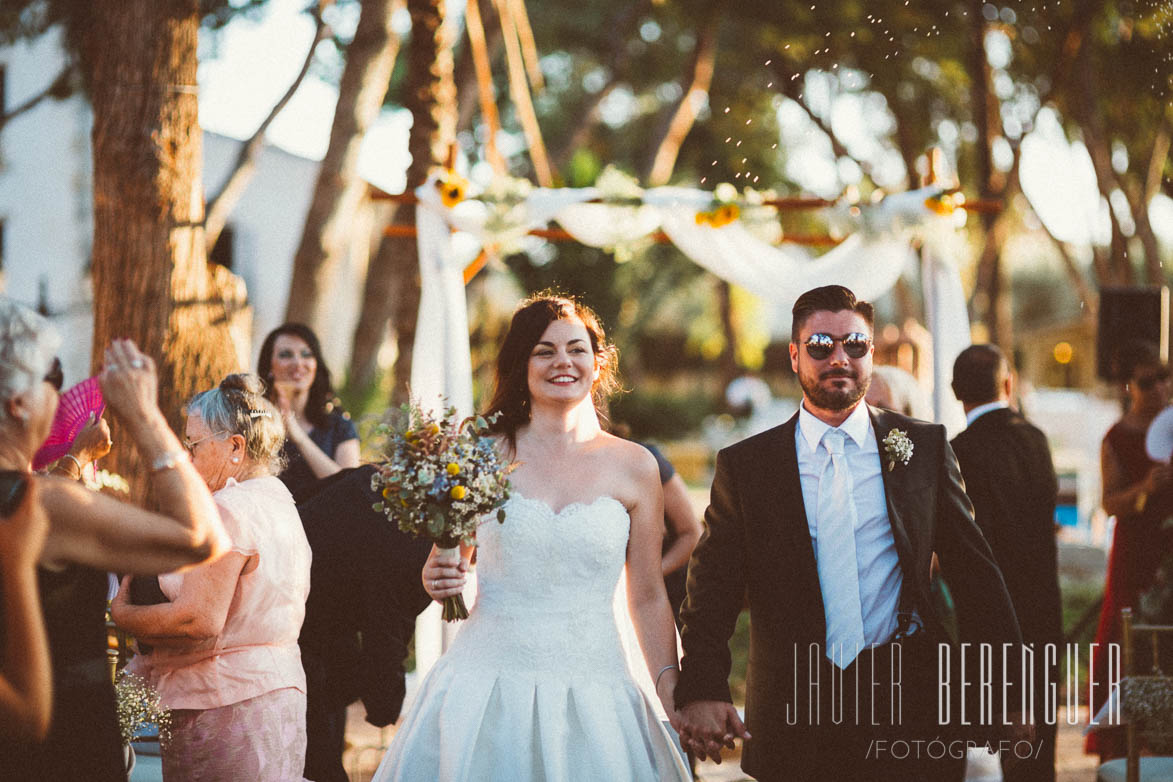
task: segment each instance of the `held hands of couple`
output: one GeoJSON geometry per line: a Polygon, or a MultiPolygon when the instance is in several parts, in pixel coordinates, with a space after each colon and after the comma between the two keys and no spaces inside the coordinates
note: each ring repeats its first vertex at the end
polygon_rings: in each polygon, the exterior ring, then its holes
{"type": "Polygon", "coordinates": [[[723,701],[694,701],[680,709],[680,724],[679,731],[682,743],[686,749],[692,752],[701,760],[709,759],[716,763],[721,763],[721,749],[733,749],[735,738],[747,739],[751,738],[733,705],[723,701]]]}

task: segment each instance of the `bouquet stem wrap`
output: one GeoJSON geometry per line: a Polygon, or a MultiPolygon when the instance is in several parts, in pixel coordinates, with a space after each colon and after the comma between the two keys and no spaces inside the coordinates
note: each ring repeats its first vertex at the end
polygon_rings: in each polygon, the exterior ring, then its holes
{"type": "MultiPolygon", "coordinates": [[[[458,594],[444,599],[442,603],[443,607],[442,617],[443,621],[454,621],[466,619],[469,614],[462,595],[458,594]]],[[[458,566],[461,560],[461,552],[459,546],[453,547],[441,547],[437,544],[437,563],[446,566],[458,566]]]]}

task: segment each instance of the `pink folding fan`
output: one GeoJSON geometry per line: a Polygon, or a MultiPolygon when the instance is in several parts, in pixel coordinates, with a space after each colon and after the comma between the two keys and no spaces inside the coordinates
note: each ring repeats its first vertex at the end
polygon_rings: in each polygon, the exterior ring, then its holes
{"type": "Polygon", "coordinates": [[[41,447],[34,456],[33,467],[38,470],[62,457],[67,453],[79,433],[89,422],[92,414],[94,420],[101,418],[105,405],[97,377],[91,377],[66,390],[60,395],[58,408],[48,436],[41,447]]]}

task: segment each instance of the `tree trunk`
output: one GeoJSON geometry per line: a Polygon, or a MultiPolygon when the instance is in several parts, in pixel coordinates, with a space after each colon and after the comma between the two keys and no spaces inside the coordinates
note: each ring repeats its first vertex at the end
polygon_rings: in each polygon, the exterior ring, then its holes
{"type": "MultiPolygon", "coordinates": [[[[176,427],[182,405],[195,392],[209,387],[239,366],[247,351],[248,314],[243,283],[225,269],[208,267],[202,228],[202,150],[196,85],[198,20],[198,0],[95,0],[83,13],[83,66],[93,106],[94,237],[92,255],[95,321],[93,369],[99,369],[103,350],[113,337],[130,337],[159,364],[159,406],[176,427]]],[[[128,477],[142,499],[141,461],[128,440],[115,433],[114,469],[128,477]]]]}
{"type": "MultiPolygon", "coordinates": [[[[413,120],[408,142],[411,162],[406,174],[408,192],[425,182],[430,168],[442,164],[455,140],[456,103],[451,44],[451,24],[447,21],[446,0],[406,0],[412,23],[411,45],[408,51],[408,70],[404,93],[404,107],[411,111],[413,120]]],[[[395,244],[387,249],[393,261],[391,273],[393,332],[397,341],[397,357],[394,369],[394,382],[391,401],[396,404],[407,400],[407,384],[410,380],[420,293],[418,247],[414,238],[384,240],[395,244]]],[[[415,225],[415,210],[404,210],[402,224],[415,225]]]]}
{"type": "MultiPolygon", "coordinates": [[[[371,257],[367,271],[360,311],[353,338],[350,367],[346,381],[349,397],[354,398],[366,398],[377,378],[378,353],[388,336],[387,329],[393,315],[396,298],[396,254],[402,251],[402,239],[384,237],[380,240],[376,253],[371,257]]],[[[391,224],[400,210],[392,205],[386,223],[391,224]]]]}
{"type": "Polygon", "coordinates": [[[726,389],[732,381],[739,376],[742,372],[737,360],[738,350],[738,336],[734,319],[731,284],[723,280],[718,280],[717,285],[719,318],[724,339],[724,349],[718,360],[718,368],[720,376],[722,390],[726,389]]]}
{"type": "Polygon", "coordinates": [[[696,45],[680,101],[667,123],[659,142],[656,147],[645,177],[649,186],[660,186],[668,183],[686,136],[693,126],[703,102],[707,97],[714,73],[719,29],[724,10],[724,2],[715,1],[708,4],[698,25],[696,45]]]}
{"type": "Polygon", "coordinates": [[[1145,281],[1149,285],[1164,285],[1165,275],[1161,262],[1159,242],[1149,219],[1149,206],[1155,194],[1154,177],[1158,180],[1169,152],[1171,139],[1167,124],[1163,124],[1155,138],[1151,149],[1149,162],[1142,177],[1126,179],[1122,177],[1117,177],[1117,186],[1125,194],[1134,223],[1136,236],[1140,239],[1144,252],[1145,281]]]}
{"type": "Polygon", "coordinates": [[[392,29],[391,20],[395,11],[403,6],[404,0],[363,0],[354,39],[348,47],[328,148],[321,165],[299,247],[295,256],[286,319],[303,322],[320,331],[328,319],[327,307],[331,281],[346,250],[354,214],[365,195],[366,185],[357,175],[358,153],[366,131],[377,117],[385,97],[400,41],[392,29]]]}

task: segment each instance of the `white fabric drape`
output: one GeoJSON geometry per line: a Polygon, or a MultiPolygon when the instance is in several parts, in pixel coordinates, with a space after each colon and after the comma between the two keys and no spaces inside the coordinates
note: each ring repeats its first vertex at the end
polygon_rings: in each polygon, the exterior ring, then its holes
{"type": "MultiPolygon", "coordinates": [[[[585,203],[600,196],[598,188],[532,189],[511,206],[470,199],[445,208],[432,181],[416,189],[422,290],[412,375],[413,395],[428,404],[443,396],[462,413],[471,412],[472,395],[466,307],[460,265],[454,260],[448,227],[470,233],[487,246],[503,246],[554,219],[579,242],[596,247],[612,247],[637,240],[659,229],[686,255],[715,275],[785,309],[805,290],[828,283],[849,286],[861,299],[872,300],[886,292],[915,260],[907,230],[933,219],[924,207],[924,199],[940,191],[932,188],[890,196],[876,206],[863,209],[858,231],[837,247],[816,257],[802,248],[770,245],[738,222],[719,228],[697,224],[696,213],[712,207],[712,193],[691,188],[665,187],[644,191],[642,206],[585,203]]],[[[963,416],[949,389],[952,361],[969,342],[969,326],[959,272],[945,242],[937,242],[923,255],[922,268],[927,325],[934,341],[934,405],[937,419],[953,432],[963,426],[963,416]]]]}
{"type": "Polygon", "coordinates": [[[462,269],[453,256],[450,228],[441,215],[422,204],[416,207],[417,238],[421,281],[421,294],[411,374],[411,393],[423,406],[433,406],[437,409],[447,406],[455,407],[458,415],[464,417],[473,414],[473,402],[468,320],[462,269]]]}
{"type": "Polygon", "coordinates": [[[928,244],[922,254],[922,278],[926,323],[933,339],[933,398],[935,422],[945,425],[949,436],[953,437],[965,428],[965,417],[963,407],[953,394],[951,386],[953,365],[959,353],[971,344],[971,339],[966,300],[961,283],[960,274],[955,261],[928,244]]]}

